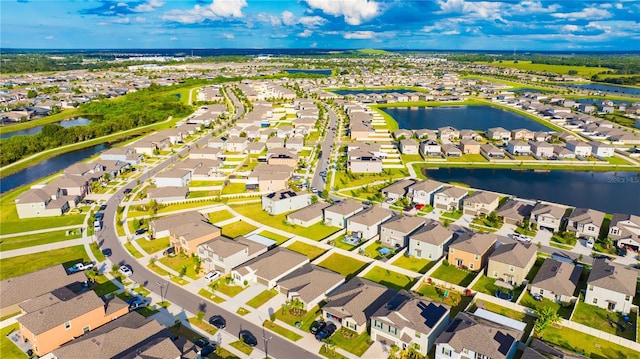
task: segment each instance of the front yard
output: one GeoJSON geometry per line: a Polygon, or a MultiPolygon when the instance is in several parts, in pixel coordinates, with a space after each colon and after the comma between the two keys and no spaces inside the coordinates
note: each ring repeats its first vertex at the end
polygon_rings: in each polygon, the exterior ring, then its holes
{"type": "Polygon", "coordinates": [[[386,286],[392,289],[397,290],[404,289],[409,290],[418,279],[419,278],[414,278],[376,266],[362,277],[368,279],[372,281],[386,286]]]}
{"type": "Polygon", "coordinates": [[[267,302],[278,294],[278,291],[274,289],[270,290],[266,290],[262,292],[255,297],[246,302],[247,305],[255,309],[259,308],[261,306],[267,302]]]}
{"type": "Polygon", "coordinates": [[[226,283],[226,279],[224,278],[219,280],[211,285],[211,288],[218,291],[223,294],[229,297],[234,297],[245,289],[247,289],[245,287],[238,285],[231,285],[226,283]]]}
{"type": "Polygon", "coordinates": [[[477,274],[477,273],[466,270],[460,269],[453,265],[447,264],[445,262],[435,270],[432,274],[433,277],[447,282],[465,287],[471,283],[477,274]]]}
{"type": "Polygon", "coordinates": [[[258,228],[244,221],[240,220],[241,221],[234,222],[230,224],[225,225],[222,229],[222,235],[232,238],[243,236],[257,229],[258,228]]]}
{"type": "Polygon", "coordinates": [[[409,270],[419,273],[424,274],[435,265],[438,261],[429,261],[425,259],[411,256],[405,256],[400,257],[391,264],[409,270]]]}
{"type": "Polygon", "coordinates": [[[137,243],[147,254],[153,254],[163,250],[169,247],[170,243],[169,237],[162,237],[164,238],[159,238],[152,240],[148,240],[144,238],[137,239],[137,243]]]}
{"type": "Polygon", "coordinates": [[[323,249],[300,241],[296,241],[290,244],[286,248],[301,254],[307,255],[310,261],[312,261],[316,258],[323,254],[326,251],[323,249]]]}
{"type": "MultiPolygon", "coordinates": [[[[623,316],[618,312],[610,312],[604,309],[586,303],[581,300],[578,302],[573,314],[572,321],[583,324],[590,327],[634,341],[636,341],[636,325],[635,320],[630,320],[634,325],[629,325],[623,320],[623,316]]],[[[632,312],[630,315],[631,318],[636,318],[636,314],[632,312]]]]}
{"type": "Polygon", "coordinates": [[[200,266],[197,262],[197,257],[190,257],[181,253],[173,257],[164,257],[159,259],[158,261],[179,273],[184,275],[196,281],[200,276],[199,272],[200,266]],[[198,268],[198,272],[196,272],[196,268],[198,268]]]}
{"type": "Polygon", "coordinates": [[[353,277],[362,270],[366,267],[367,263],[348,257],[338,253],[333,253],[327,258],[323,261],[318,264],[320,266],[338,273],[346,277],[347,281],[353,277]]]}
{"type": "Polygon", "coordinates": [[[359,357],[361,357],[369,348],[373,342],[370,337],[370,336],[366,331],[362,334],[358,334],[355,332],[346,328],[342,327],[332,336],[330,338],[336,346],[345,350],[359,357]]]}
{"type": "Polygon", "coordinates": [[[276,319],[286,323],[291,326],[296,327],[296,323],[300,323],[299,328],[305,332],[309,332],[311,324],[321,315],[321,311],[317,305],[304,313],[300,316],[296,315],[293,309],[287,309],[287,307],[283,306],[279,309],[274,311],[273,317],[275,317],[271,319],[276,319]]]}

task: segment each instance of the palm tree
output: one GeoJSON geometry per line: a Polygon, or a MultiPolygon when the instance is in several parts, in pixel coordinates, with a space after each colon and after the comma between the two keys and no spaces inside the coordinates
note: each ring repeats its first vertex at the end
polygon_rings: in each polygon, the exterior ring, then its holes
{"type": "Polygon", "coordinates": [[[554,324],[560,322],[561,318],[557,313],[557,311],[549,307],[543,307],[535,310],[537,317],[534,327],[535,332],[541,335],[549,326],[554,324]]]}

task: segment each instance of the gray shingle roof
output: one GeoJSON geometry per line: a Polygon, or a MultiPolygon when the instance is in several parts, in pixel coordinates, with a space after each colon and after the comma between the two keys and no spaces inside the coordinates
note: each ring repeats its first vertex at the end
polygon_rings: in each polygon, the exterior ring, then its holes
{"type": "Polygon", "coordinates": [[[306,264],[280,279],[277,284],[282,287],[294,292],[297,292],[304,302],[308,303],[337,285],[344,281],[344,277],[338,273],[310,264],[306,264]]]}
{"type": "Polygon", "coordinates": [[[425,224],[425,220],[421,217],[407,216],[399,216],[401,217],[394,218],[382,224],[381,228],[397,231],[401,233],[408,234],[414,231],[420,227],[425,224]]]}
{"type": "Polygon", "coordinates": [[[509,243],[498,246],[490,256],[488,260],[515,266],[519,268],[524,268],[530,262],[532,258],[536,256],[537,247],[531,244],[524,244],[517,242],[509,243]]]}
{"type": "Polygon", "coordinates": [[[361,202],[349,199],[340,202],[332,205],[324,210],[326,214],[326,212],[336,213],[338,214],[345,215],[360,211],[364,208],[361,202]]]}
{"type": "Polygon", "coordinates": [[[420,181],[409,187],[411,190],[415,191],[419,191],[421,190],[427,192],[432,192],[445,185],[441,182],[433,180],[423,180],[425,181],[420,181]]]}
{"type": "Polygon", "coordinates": [[[574,222],[582,224],[593,224],[599,227],[602,223],[605,215],[605,213],[595,210],[587,208],[576,208],[567,219],[571,222],[574,222]]]}
{"type": "Polygon", "coordinates": [[[400,329],[408,327],[418,332],[426,334],[430,334],[433,327],[444,317],[449,315],[450,307],[446,305],[432,302],[423,297],[416,297],[405,290],[400,290],[397,294],[381,307],[372,315],[372,319],[383,321],[395,327],[400,329]]]}
{"type": "Polygon", "coordinates": [[[295,219],[303,221],[307,221],[318,217],[322,218],[323,210],[324,209],[330,206],[330,204],[325,202],[316,202],[304,208],[289,214],[287,216],[288,219],[295,219]]]}
{"type": "Polygon", "coordinates": [[[636,294],[637,273],[629,268],[621,266],[619,264],[608,262],[605,258],[602,258],[594,260],[592,269],[586,284],[633,296],[636,294]]]}
{"type": "Polygon", "coordinates": [[[411,235],[409,239],[418,241],[435,245],[441,245],[451,238],[454,232],[445,227],[437,221],[431,221],[411,235]]]}
{"type": "Polygon", "coordinates": [[[450,244],[450,248],[457,250],[461,250],[469,253],[481,255],[488,251],[493,247],[497,240],[497,235],[490,233],[475,233],[477,234],[470,235],[464,234],[455,240],[450,244]]]}
{"type": "Polygon", "coordinates": [[[359,277],[355,277],[345,284],[334,291],[327,299],[327,304],[321,309],[341,318],[348,317],[352,317],[354,321],[360,325],[364,324],[375,312],[379,308],[392,298],[396,292],[380,284],[359,277]]]}
{"type": "Polygon", "coordinates": [[[17,304],[29,299],[34,298],[72,284],[86,281],[86,277],[83,272],[79,272],[67,275],[66,271],[62,265],[57,265],[16,277],[7,279],[0,282],[0,303],[1,307],[6,307],[17,304]]]}
{"type": "Polygon", "coordinates": [[[393,216],[393,212],[387,209],[384,209],[380,207],[373,207],[369,209],[353,216],[348,219],[349,222],[356,223],[368,226],[380,224],[393,216]]]}
{"type": "Polygon", "coordinates": [[[286,272],[309,261],[307,256],[282,247],[276,247],[276,248],[265,253],[233,269],[236,270],[246,268],[250,268],[255,271],[257,276],[270,280],[276,279],[286,272]]]}
{"type": "Polygon", "coordinates": [[[530,285],[551,291],[557,295],[572,296],[578,283],[581,273],[581,269],[567,262],[563,262],[548,258],[544,262],[530,285]]]}

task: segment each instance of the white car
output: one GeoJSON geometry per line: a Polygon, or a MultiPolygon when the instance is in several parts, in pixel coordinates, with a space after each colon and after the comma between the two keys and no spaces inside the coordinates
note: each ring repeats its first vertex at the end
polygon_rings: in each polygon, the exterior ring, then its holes
{"type": "Polygon", "coordinates": [[[527,242],[531,242],[531,238],[527,236],[519,234],[513,234],[513,239],[520,241],[527,242]]]}
{"type": "Polygon", "coordinates": [[[68,271],[69,273],[73,273],[82,271],[87,270],[93,268],[94,264],[93,262],[88,262],[90,263],[78,263],[69,268],[68,271]]]}
{"type": "Polygon", "coordinates": [[[131,269],[126,265],[122,265],[121,267],[120,265],[119,272],[122,274],[127,277],[131,276],[133,273],[131,269]]]}
{"type": "Polygon", "coordinates": [[[211,271],[207,273],[206,273],[204,277],[207,282],[212,282],[220,278],[222,273],[218,270],[214,270],[216,271],[211,271]]]}

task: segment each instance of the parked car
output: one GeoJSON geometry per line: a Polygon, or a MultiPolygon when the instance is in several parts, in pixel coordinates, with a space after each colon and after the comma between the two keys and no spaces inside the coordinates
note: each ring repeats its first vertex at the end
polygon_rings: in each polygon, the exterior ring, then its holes
{"type": "Polygon", "coordinates": [[[588,248],[593,248],[595,241],[593,237],[589,237],[585,242],[585,246],[588,248]]]}
{"type": "Polygon", "coordinates": [[[205,337],[202,337],[194,342],[194,343],[196,347],[201,349],[202,348],[209,344],[209,339],[205,337]]]}
{"type": "Polygon", "coordinates": [[[200,357],[207,357],[212,354],[215,350],[215,344],[211,343],[212,344],[208,344],[203,347],[202,348],[199,353],[200,357]]]}
{"type": "Polygon", "coordinates": [[[226,321],[222,316],[218,315],[214,315],[209,319],[209,323],[219,329],[224,329],[226,326],[226,321]]]}
{"type": "Polygon", "coordinates": [[[109,248],[104,248],[106,249],[102,249],[102,254],[106,257],[110,257],[112,254],[112,250],[109,248]]]}
{"type": "Polygon", "coordinates": [[[255,336],[250,332],[246,330],[244,330],[239,333],[239,339],[245,344],[252,347],[257,345],[257,340],[255,336]]]}
{"type": "Polygon", "coordinates": [[[74,273],[90,269],[94,267],[94,263],[92,262],[88,262],[90,263],[78,263],[68,268],[68,272],[70,273],[74,273]]]}
{"type": "Polygon", "coordinates": [[[524,242],[531,242],[531,238],[527,236],[519,234],[515,233],[517,234],[513,234],[512,237],[513,239],[524,242]]]}
{"type": "Polygon", "coordinates": [[[125,276],[128,277],[132,275],[133,273],[131,269],[128,265],[123,265],[119,267],[119,272],[125,276]]]}
{"type": "Polygon", "coordinates": [[[204,277],[206,281],[210,283],[220,278],[222,274],[221,271],[217,270],[213,271],[211,271],[207,273],[206,273],[204,277]]]}
{"type": "Polygon", "coordinates": [[[337,327],[334,323],[330,322],[321,330],[315,336],[317,340],[323,340],[323,339],[331,337],[334,333],[336,331],[337,327]]]}
{"type": "Polygon", "coordinates": [[[310,328],[310,333],[315,335],[316,334],[320,331],[326,326],[326,322],[322,320],[317,320],[313,322],[310,328]]]}
{"type": "Polygon", "coordinates": [[[146,307],[150,304],[150,300],[146,299],[148,298],[141,297],[137,297],[133,302],[129,304],[129,309],[131,310],[135,310],[146,307]]]}

